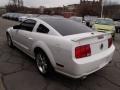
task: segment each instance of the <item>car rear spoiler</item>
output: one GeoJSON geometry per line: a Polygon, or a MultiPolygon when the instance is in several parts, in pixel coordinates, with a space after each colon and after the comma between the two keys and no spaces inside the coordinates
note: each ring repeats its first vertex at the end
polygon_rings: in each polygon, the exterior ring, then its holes
{"type": "Polygon", "coordinates": [[[74,39],[72,39],[72,41],[77,42],[81,40],[84,40],[84,39],[91,39],[91,38],[98,37],[98,38],[101,37],[102,40],[102,36],[103,36],[103,39],[105,35],[111,35],[111,33],[109,32],[108,33],[102,33],[103,34],[95,35],[95,33],[94,32],[91,33],[91,36],[86,36],[86,37],[80,38],[78,37],[78,38],[74,38],[74,39]],[[104,36],[103,36],[104,35],[104,36]]]}

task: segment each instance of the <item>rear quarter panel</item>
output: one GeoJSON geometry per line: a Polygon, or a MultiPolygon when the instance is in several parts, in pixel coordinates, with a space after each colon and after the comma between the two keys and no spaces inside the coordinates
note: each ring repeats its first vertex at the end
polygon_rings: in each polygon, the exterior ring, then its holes
{"type": "Polygon", "coordinates": [[[30,52],[34,52],[35,47],[39,47],[44,50],[44,51],[47,55],[50,60],[51,64],[56,68],[54,69],[63,69],[61,70],[65,69],[57,66],[56,67],[56,63],[63,64],[61,65],[68,66],[68,65],[71,61],[69,60],[72,59],[72,42],[69,40],[64,39],[64,37],[60,36],[56,36],[43,34],[39,33],[33,32],[32,37],[34,38],[34,42],[31,48],[32,48],[32,51],[30,52]]]}

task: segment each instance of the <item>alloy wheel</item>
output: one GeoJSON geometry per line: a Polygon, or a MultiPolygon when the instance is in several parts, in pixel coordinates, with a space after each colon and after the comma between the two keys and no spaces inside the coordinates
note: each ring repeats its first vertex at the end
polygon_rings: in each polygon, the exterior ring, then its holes
{"type": "Polygon", "coordinates": [[[36,59],[38,68],[42,74],[46,74],[47,72],[47,68],[48,66],[46,60],[46,56],[43,54],[39,53],[38,55],[37,53],[36,59]]]}

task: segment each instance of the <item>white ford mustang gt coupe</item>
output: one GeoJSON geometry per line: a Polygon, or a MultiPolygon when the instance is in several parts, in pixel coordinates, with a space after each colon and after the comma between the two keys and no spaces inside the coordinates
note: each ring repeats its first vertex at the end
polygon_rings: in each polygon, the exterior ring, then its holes
{"type": "Polygon", "coordinates": [[[54,70],[58,72],[73,78],[80,78],[88,75],[102,68],[108,64],[112,59],[113,54],[115,50],[115,48],[112,42],[112,39],[111,34],[107,33],[97,32],[95,32],[89,28],[84,25],[74,21],[63,18],[51,17],[43,17],[39,18],[30,18],[26,20],[19,25],[14,26],[10,28],[6,31],[7,41],[9,46],[11,47],[15,46],[31,57],[35,60],[36,60],[37,65],[40,72],[43,76],[46,75],[54,70]]]}

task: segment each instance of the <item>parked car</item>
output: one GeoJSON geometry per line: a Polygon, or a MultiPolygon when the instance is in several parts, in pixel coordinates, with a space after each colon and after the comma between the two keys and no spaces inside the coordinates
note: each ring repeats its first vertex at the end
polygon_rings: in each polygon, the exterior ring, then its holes
{"type": "Polygon", "coordinates": [[[86,26],[90,27],[91,29],[93,25],[93,24],[96,20],[98,17],[96,16],[84,16],[84,20],[86,21],[86,26]]]}
{"type": "Polygon", "coordinates": [[[19,17],[23,16],[23,14],[19,13],[14,13],[13,17],[11,18],[14,20],[19,21],[19,17]]]}
{"type": "Polygon", "coordinates": [[[10,19],[10,17],[11,13],[6,13],[4,18],[9,19],[10,19]]]}
{"type": "Polygon", "coordinates": [[[118,20],[119,21],[115,21],[115,25],[116,33],[120,33],[120,21],[118,20]]]}
{"type": "Polygon", "coordinates": [[[20,19],[18,21],[22,22],[28,19],[28,17],[26,16],[22,16],[18,18],[20,19]]]}
{"type": "Polygon", "coordinates": [[[19,25],[14,26],[7,29],[6,33],[8,45],[11,47],[15,46],[31,57],[35,60],[36,60],[38,68],[40,72],[43,76],[48,75],[50,74],[47,74],[54,71],[54,70],[65,75],[69,76],[73,78],[77,78],[84,77],[96,71],[97,71],[107,65],[112,59],[113,54],[115,50],[115,48],[112,42],[112,39],[111,34],[107,33],[98,32],[94,31],[86,26],[77,22],[67,19],[63,18],[51,17],[43,17],[39,18],[30,18],[26,20],[19,25]]]}
{"type": "Polygon", "coordinates": [[[8,13],[6,13],[2,15],[2,18],[6,18],[7,14],[8,13]]]}
{"type": "Polygon", "coordinates": [[[71,16],[73,17],[68,18],[74,21],[82,23],[83,18],[81,17],[75,16],[71,16]]]}
{"type": "Polygon", "coordinates": [[[20,13],[7,13],[5,14],[1,17],[8,19],[14,20],[18,21],[18,18],[24,15],[20,13]]]}
{"type": "Polygon", "coordinates": [[[9,19],[11,19],[12,21],[14,14],[15,13],[9,13],[8,18],[9,19]]]}
{"type": "Polygon", "coordinates": [[[22,22],[31,17],[38,17],[40,15],[36,14],[24,14],[19,17],[19,21],[22,22]]]}
{"type": "Polygon", "coordinates": [[[99,31],[100,32],[107,32],[112,34],[113,38],[115,37],[115,25],[113,20],[108,18],[99,18],[97,19],[96,19],[95,23],[94,23],[92,28],[95,30],[99,31]]]}

